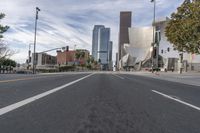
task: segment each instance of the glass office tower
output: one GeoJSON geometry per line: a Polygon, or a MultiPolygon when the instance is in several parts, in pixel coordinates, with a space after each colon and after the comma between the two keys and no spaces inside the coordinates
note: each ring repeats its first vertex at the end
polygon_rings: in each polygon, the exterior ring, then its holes
{"type": "Polygon", "coordinates": [[[92,45],[92,56],[93,56],[95,61],[98,61],[97,55],[98,53],[98,47],[99,43],[98,45],[99,35],[99,29],[104,28],[106,28],[102,25],[95,25],[93,30],[92,45]]]}

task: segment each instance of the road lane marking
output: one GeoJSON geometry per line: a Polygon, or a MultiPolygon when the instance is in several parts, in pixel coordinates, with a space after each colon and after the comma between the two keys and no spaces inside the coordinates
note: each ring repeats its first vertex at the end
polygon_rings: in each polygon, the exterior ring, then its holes
{"type": "Polygon", "coordinates": [[[152,90],[153,92],[158,94],[164,97],[175,101],[190,107],[199,111],[200,111],[200,107],[198,107],[196,106],[181,100],[170,96],[155,90],[152,90]]]}
{"type": "Polygon", "coordinates": [[[33,77],[21,78],[15,79],[5,80],[1,80],[0,83],[4,83],[13,82],[20,81],[29,80],[36,79],[45,78],[58,77],[65,76],[63,75],[52,75],[54,76],[51,75],[49,76],[43,76],[33,77]]]}
{"type": "Polygon", "coordinates": [[[91,73],[93,74],[88,75],[76,80],[69,83],[63,85],[59,87],[57,87],[53,89],[37,95],[26,99],[16,103],[10,105],[0,109],[0,116],[16,109],[28,104],[33,102],[44,97],[56,92],[76,83],[91,76],[95,74],[96,73],[91,73]]]}
{"type": "Polygon", "coordinates": [[[114,74],[112,75],[121,79],[125,79],[125,78],[116,74],[114,74]]]}
{"type": "Polygon", "coordinates": [[[0,81],[0,83],[2,83],[13,82],[26,80],[37,79],[35,78],[31,78],[33,77],[29,78],[22,78],[9,80],[4,80],[0,81]]]}

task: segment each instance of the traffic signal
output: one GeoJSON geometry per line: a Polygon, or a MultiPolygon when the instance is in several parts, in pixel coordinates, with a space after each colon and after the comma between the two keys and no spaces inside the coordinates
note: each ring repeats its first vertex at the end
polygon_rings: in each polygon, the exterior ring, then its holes
{"type": "Polygon", "coordinates": [[[170,50],[169,46],[167,49],[168,53],[170,50]]]}
{"type": "Polygon", "coordinates": [[[69,51],[69,46],[66,46],[66,51],[69,51]]]}
{"type": "Polygon", "coordinates": [[[155,46],[153,49],[153,57],[156,58],[157,54],[157,48],[155,46]]]}
{"type": "Polygon", "coordinates": [[[155,43],[159,44],[161,40],[161,32],[160,31],[156,31],[155,38],[155,43]]]}

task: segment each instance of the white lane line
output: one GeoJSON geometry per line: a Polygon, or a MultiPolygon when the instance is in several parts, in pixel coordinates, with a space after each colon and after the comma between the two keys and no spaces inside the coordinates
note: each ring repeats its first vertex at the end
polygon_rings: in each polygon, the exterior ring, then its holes
{"type": "Polygon", "coordinates": [[[153,92],[158,94],[167,98],[175,101],[190,107],[199,111],[200,111],[200,107],[198,107],[196,106],[181,100],[177,99],[165,94],[155,90],[152,90],[153,92]]]}
{"type": "Polygon", "coordinates": [[[116,74],[112,74],[115,76],[121,79],[125,79],[125,78],[116,74]]]}
{"type": "Polygon", "coordinates": [[[95,73],[88,75],[76,80],[69,83],[63,85],[59,87],[57,87],[53,89],[37,95],[26,99],[16,103],[10,105],[0,109],[0,116],[16,109],[28,104],[44,97],[51,94],[63,89],[66,87],[67,87],[78,82],[91,76],[95,74],[95,73]]]}

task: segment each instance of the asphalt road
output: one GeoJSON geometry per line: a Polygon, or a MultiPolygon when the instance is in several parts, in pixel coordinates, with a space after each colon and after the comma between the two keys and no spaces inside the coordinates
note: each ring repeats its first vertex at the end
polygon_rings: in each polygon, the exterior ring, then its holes
{"type": "Polygon", "coordinates": [[[200,133],[200,87],[156,79],[141,76],[112,73],[83,73],[81,74],[61,74],[51,75],[21,76],[19,77],[15,75],[14,78],[5,77],[0,79],[0,132],[3,133],[200,133]]]}

